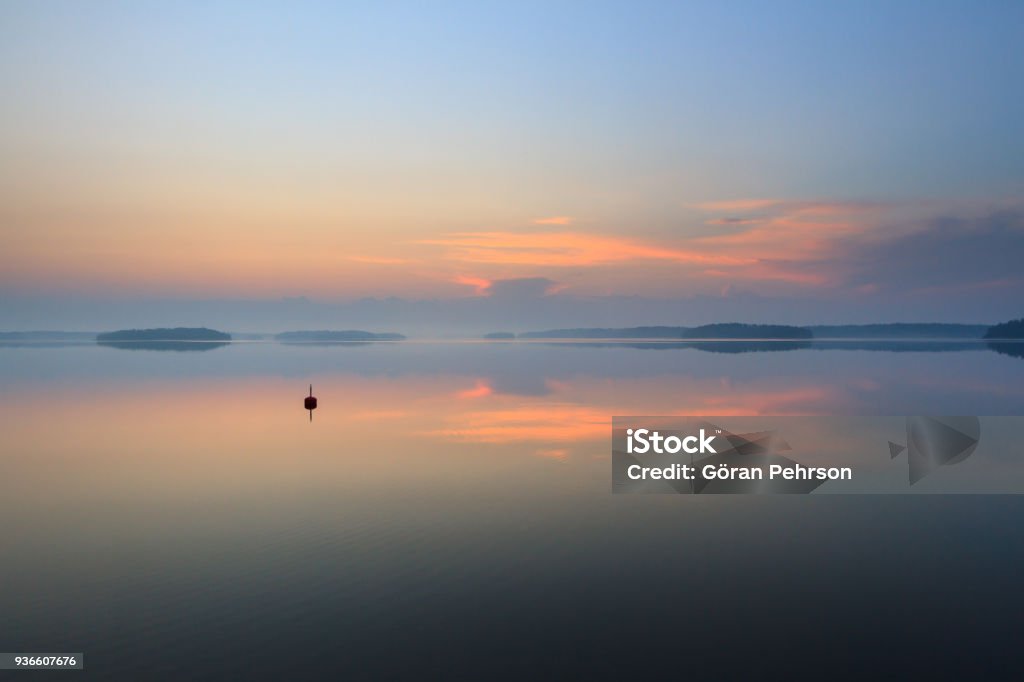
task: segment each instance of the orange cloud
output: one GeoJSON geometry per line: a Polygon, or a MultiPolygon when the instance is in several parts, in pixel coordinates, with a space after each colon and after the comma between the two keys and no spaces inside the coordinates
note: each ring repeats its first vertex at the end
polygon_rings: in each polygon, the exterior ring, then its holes
{"type": "Polygon", "coordinates": [[[538,218],[533,220],[532,223],[538,225],[549,225],[566,226],[570,224],[574,221],[574,218],[570,216],[551,216],[553,217],[538,218]]]}
{"type": "Polygon", "coordinates": [[[492,281],[484,278],[460,275],[455,277],[453,281],[458,284],[474,287],[476,289],[475,294],[478,295],[485,295],[492,285],[492,281]]]}
{"type": "MultiPolygon", "coordinates": [[[[444,238],[424,241],[419,243],[448,247],[447,258],[464,262],[483,264],[570,267],[602,265],[637,260],[662,260],[680,263],[707,265],[747,265],[756,262],[755,258],[709,253],[707,249],[685,249],[646,244],[623,238],[567,232],[526,234],[502,232],[453,233],[444,238]]],[[[472,283],[466,278],[459,278],[460,283],[472,283]]]]}
{"type": "Polygon", "coordinates": [[[782,263],[795,265],[823,260],[836,252],[842,239],[853,236],[861,237],[874,226],[870,213],[877,211],[882,205],[857,202],[802,201],[798,202],[775,200],[741,200],[728,202],[714,202],[698,205],[703,211],[732,213],[756,210],[761,214],[720,217],[709,219],[706,224],[739,226],[746,228],[727,234],[718,234],[697,239],[696,243],[714,251],[755,255],[760,262],[760,267],[745,274],[754,280],[759,276],[796,283],[817,284],[825,282],[828,278],[821,275],[810,275],[806,272],[785,272],[782,263]],[[767,266],[766,261],[776,262],[767,266]]]}
{"type": "MultiPolygon", "coordinates": [[[[774,282],[804,287],[828,285],[842,280],[845,275],[835,256],[844,248],[844,241],[863,238],[878,223],[869,212],[877,210],[878,205],[845,202],[790,202],[774,199],[750,199],[701,205],[719,210],[751,209],[760,211],[759,215],[722,216],[712,219],[712,223],[729,225],[737,228],[727,233],[684,238],[672,245],[647,243],[624,237],[564,231],[548,233],[475,232],[455,233],[420,243],[445,247],[444,258],[480,266],[502,267],[506,273],[511,268],[578,267],[597,267],[656,261],[699,267],[693,273],[715,278],[759,282],[774,282]]],[[[474,277],[460,277],[455,281],[475,287],[478,295],[486,295],[493,283],[474,277]]]]}

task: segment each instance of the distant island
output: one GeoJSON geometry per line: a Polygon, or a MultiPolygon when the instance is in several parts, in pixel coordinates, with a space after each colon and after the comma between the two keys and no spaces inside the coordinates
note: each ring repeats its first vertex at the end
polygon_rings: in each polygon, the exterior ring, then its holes
{"type": "Polygon", "coordinates": [[[96,335],[96,344],[105,347],[133,351],[171,351],[182,352],[209,351],[226,346],[233,340],[230,334],[206,328],[191,328],[179,327],[174,328],[130,329],[103,333],[96,335]]]}
{"type": "Polygon", "coordinates": [[[984,335],[984,339],[1020,339],[1024,340],[1024,318],[1022,318],[995,325],[987,329],[984,335]]]}
{"type": "MultiPolygon", "coordinates": [[[[506,331],[488,332],[481,337],[486,340],[622,340],[695,342],[724,341],[765,341],[771,344],[788,341],[840,348],[842,344],[855,344],[858,349],[877,349],[873,344],[887,341],[893,343],[917,342],[917,346],[901,346],[897,349],[908,351],[915,349],[939,350],[934,343],[991,342],[1008,342],[1014,355],[1023,352],[1015,343],[1024,340],[1024,317],[993,325],[942,323],[891,323],[801,326],[768,324],[720,323],[690,327],[661,325],[614,328],[567,328],[517,333],[506,331]]],[[[127,329],[103,333],[70,331],[0,331],[0,344],[10,347],[16,345],[64,345],[94,341],[99,344],[155,350],[157,343],[174,344],[173,350],[205,350],[240,339],[256,341],[271,339],[281,343],[368,343],[406,340],[406,336],[398,333],[381,333],[358,330],[306,330],[269,334],[243,333],[234,335],[205,327],[176,327],[169,328],[127,329]]]]}
{"type": "Polygon", "coordinates": [[[177,327],[169,328],[131,329],[101,333],[96,336],[96,342],[101,343],[140,342],[159,342],[163,341],[186,342],[229,342],[232,338],[230,334],[203,327],[197,328],[177,327]]]}
{"type": "Polygon", "coordinates": [[[927,339],[980,339],[989,328],[985,325],[975,325],[940,323],[890,323],[886,324],[838,325],[817,325],[808,327],[812,332],[815,339],[927,339]]]}
{"type": "Polygon", "coordinates": [[[275,336],[275,340],[285,343],[330,343],[353,342],[389,341],[399,341],[407,339],[404,335],[396,333],[378,333],[356,330],[333,331],[327,330],[318,330],[316,331],[293,331],[280,333],[275,336]]]}
{"type": "Polygon", "coordinates": [[[814,336],[809,328],[784,325],[730,323],[719,323],[699,326],[688,330],[682,338],[691,339],[735,339],[768,340],[778,339],[785,340],[810,340],[814,336]]]}
{"type": "MultiPolygon", "coordinates": [[[[803,326],[731,323],[710,324],[694,327],[672,326],[649,326],[622,328],[575,328],[525,332],[516,337],[522,339],[676,339],[695,340],[710,339],[751,340],[821,340],[842,339],[853,340],[886,339],[890,340],[961,339],[977,340],[992,338],[1024,338],[1024,319],[993,326],[944,323],[888,323],[853,325],[819,325],[803,326]]],[[[485,338],[508,338],[488,334],[485,338]]]]}
{"type": "Polygon", "coordinates": [[[669,326],[653,326],[622,328],[588,328],[560,329],[522,333],[517,336],[522,339],[670,339],[674,340],[729,339],[752,340],[778,339],[789,340],[810,340],[814,336],[808,328],[793,326],[732,323],[719,323],[693,327],[669,326]]]}

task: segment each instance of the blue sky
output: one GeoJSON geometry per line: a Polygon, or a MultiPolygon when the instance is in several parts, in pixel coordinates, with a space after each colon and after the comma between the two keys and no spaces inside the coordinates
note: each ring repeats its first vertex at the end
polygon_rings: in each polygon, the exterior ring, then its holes
{"type": "MultiPolygon", "coordinates": [[[[866,296],[886,283],[865,282],[855,258],[888,237],[905,241],[948,219],[975,226],[1017,206],[1024,187],[1024,4],[1008,2],[819,3],[138,3],[7,2],[0,9],[0,84],[7,95],[0,112],[0,235],[6,243],[0,286],[7,298],[143,295],[206,298],[307,296],[334,301],[370,296],[451,297],[488,294],[490,282],[546,277],[559,295],[694,296],[733,291],[845,300],[855,283],[866,296]],[[780,206],[886,206],[780,233],[778,243],[801,255],[799,264],[755,249],[791,218],[780,206]],[[582,239],[599,239],[632,258],[496,259],[493,253],[537,232],[537,244],[573,255],[582,239]],[[705,208],[752,200],[775,202],[772,215],[705,208]],[[708,252],[720,262],[697,270],[688,259],[649,255],[708,252]],[[743,224],[761,232],[742,242],[729,236],[743,224]],[[838,262],[844,277],[825,277],[829,262],[838,262]],[[472,253],[459,239],[475,234],[472,253]],[[481,239],[492,254],[481,259],[481,239]]],[[[1007,305],[1021,290],[1009,271],[997,273],[1007,305]]]]}

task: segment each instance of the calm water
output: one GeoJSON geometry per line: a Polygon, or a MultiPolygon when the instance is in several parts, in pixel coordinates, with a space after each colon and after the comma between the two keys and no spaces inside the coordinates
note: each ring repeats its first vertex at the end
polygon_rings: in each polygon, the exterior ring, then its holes
{"type": "Polygon", "coordinates": [[[757,671],[829,677],[852,671],[979,674],[1011,671],[1021,627],[1024,497],[731,497],[611,496],[609,475],[610,416],[617,414],[1024,414],[1024,360],[977,346],[860,350],[834,347],[739,353],[635,344],[411,343],[356,346],[292,346],[239,343],[199,352],[116,349],[94,346],[0,347],[0,556],[0,651],[85,651],[86,673],[53,673],[53,678],[128,679],[433,677],[458,671],[481,677],[583,675],[757,671]],[[321,403],[310,421],[300,402],[311,382],[321,403]]]}

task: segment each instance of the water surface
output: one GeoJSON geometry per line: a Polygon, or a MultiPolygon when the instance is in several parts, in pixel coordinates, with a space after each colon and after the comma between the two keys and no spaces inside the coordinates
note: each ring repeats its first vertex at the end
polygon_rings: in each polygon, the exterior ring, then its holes
{"type": "Polygon", "coordinates": [[[633,675],[648,669],[678,673],[812,667],[821,676],[858,669],[984,673],[1012,664],[1010,645],[1020,624],[1023,499],[1016,497],[635,497],[610,495],[610,416],[633,414],[775,415],[780,414],[1024,414],[1024,360],[974,343],[954,348],[807,347],[775,352],[724,352],[685,344],[407,343],[357,345],[231,344],[198,352],[85,345],[0,347],[0,513],[6,521],[0,541],[0,649],[11,651],[84,651],[87,679],[319,678],[470,673],[480,676],[633,675]],[[301,402],[311,382],[320,401],[311,421],[301,402]]]}

